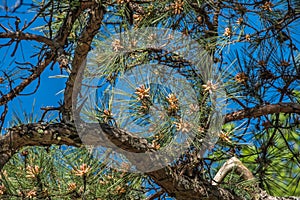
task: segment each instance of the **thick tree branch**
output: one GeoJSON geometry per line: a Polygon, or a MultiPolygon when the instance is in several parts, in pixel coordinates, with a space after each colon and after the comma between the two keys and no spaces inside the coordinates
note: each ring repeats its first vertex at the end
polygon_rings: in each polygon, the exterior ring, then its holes
{"type": "MultiPolygon", "coordinates": [[[[22,40],[28,40],[40,42],[50,47],[51,51],[43,55],[36,65],[32,65],[31,74],[19,81],[17,86],[11,83],[9,92],[0,96],[0,106],[15,98],[29,85],[40,76],[49,64],[60,56],[69,45],[68,38],[77,19],[85,14],[89,14],[84,24],[85,28],[80,34],[74,50],[70,75],[66,83],[63,106],[54,109],[62,112],[63,123],[47,123],[43,122],[19,125],[7,129],[6,135],[0,137],[0,171],[18,150],[26,146],[34,146],[67,145],[80,147],[84,144],[110,148],[117,152],[127,151],[134,154],[125,155],[128,161],[132,163],[138,170],[149,163],[142,163],[138,154],[144,155],[156,151],[151,142],[144,138],[140,138],[124,130],[104,124],[77,124],[76,128],[71,117],[77,114],[72,112],[72,106],[76,105],[75,101],[79,92],[82,75],[82,68],[92,44],[93,39],[100,28],[105,10],[100,1],[94,0],[82,1],[78,4],[68,5],[63,8],[63,12],[67,11],[66,15],[54,38],[48,38],[34,34],[26,33],[19,31],[19,21],[16,21],[15,33],[0,25],[6,33],[0,33],[0,37],[10,41],[7,46],[16,42],[15,51],[22,40]],[[77,88],[75,80],[79,83],[77,88]]],[[[163,189],[148,199],[153,199],[165,192],[177,199],[206,199],[210,200],[225,199],[244,199],[237,195],[219,185],[230,172],[234,172],[240,175],[243,179],[248,180],[254,179],[252,173],[235,157],[226,161],[214,178],[213,183],[198,176],[193,177],[178,172],[179,165],[164,167],[144,174],[150,177],[163,189]]],[[[238,4],[230,1],[232,7],[227,7],[226,2],[217,0],[213,2],[191,3],[191,13],[197,13],[199,24],[205,32],[205,37],[212,43],[216,42],[214,38],[218,35],[219,17],[224,14],[223,9],[237,10],[238,15],[230,14],[230,19],[241,15],[242,17],[251,10],[238,8],[238,4]]],[[[225,122],[241,120],[248,118],[257,118],[262,116],[280,113],[294,114],[300,114],[300,103],[278,103],[269,105],[262,105],[252,108],[242,107],[243,109],[225,115],[225,122]]],[[[280,33],[293,21],[300,16],[289,6],[288,13],[281,19],[270,21],[272,25],[260,30],[253,28],[256,32],[248,36],[261,40],[274,37],[280,33]],[[266,33],[263,37],[254,37],[260,33],[266,33]]],[[[147,12],[152,9],[143,6],[144,2],[151,4],[151,1],[140,2],[136,1],[119,1],[118,4],[125,3],[130,12],[135,12],[146,19],[147,12]]],[[[297,199],[293,197],[273,197],[258,188],[255,199],[274,200],[297,199]]],[[[260,13],[260,5],[264,5],[264,1],[252,3],[244,3],[245,7],[253,6],[253,13],[260,13]]],[[[50,19],[47,26],[52,27],[52,19],[56,6],[51,0],[50,19]]],[[[181,5],[176,12],[184,17],[185,6],[181,5]]],[[[158,158],[149,156],[150,161],[157,162],[168,157],[158,158]]],[[[175,60],[166,60],[162,64],[174,66],[175,60]]],[[[282,95],[288,94],[285,90],[290,83],[289,81],[282,89],[282,95]]],[[[197,162],[186,160],[188,164],[197,162]]],[[[15,9],[19,8],[21,4],[16,4],[15,9]]],[[[46,5],[40,13],[44,12],[47,7],[46,5]]],[[[247,25],[247,20],[244,20],[243,25],[247,25]]],[[[184,64],[183,59],[180,63],[180,67],[184,64]]],[[[109,12],[115,12],[108,8],[109,12]]],[[[193,169],[199,166],[193,165],[193,169]]],[[[117,4],[113,1],[111,5],[117,4]]],[[[33,23],[35,17],[29,24],[33,23]]],[[[291,38],[291,49],[293,47],[291,38]]],[[[183,74],[185,70],[179,71],[183,74]]],[[[61,4],[57,4],[59,9],[61,4]]],[[[273,11],[270,6],[269,11],[273,11]]],[[[263,13],[267,9],[262,9],[263,13]]]]}
{"type": "Polygon", "coordinates": [[[79,146],[81,142],[76,132],[75,127],[64,124],[58,123],[54,124],[36,123],[30,124],[21,124],[23,125],[13,127],[8,129],[8,131],[6,135],[0,137],[0,167],[1,169],[10,158],[13,154],[23,147],[28,146],[49,146],[53,144],[79,146]]]}
{"type": "Polygon", "coordinates": [[[265,115],[281,113],[295,113],[300,114],[300,104],[296,103],[279,103],[277,104],[263,105],[263,106],[246,109],[241,110],[230,113],[225,116],[225,123],[233,121],[240,120],[247,118],[254,118],[259,117],[265,115]]]}
{"type": "MultiPolygon", "coordinates": [[[[15,152],[25,146],[50,146],[51,144],[80,146],[81,142],[77,134],[76,128],[71,124],[55,123],[51,124],[39,123],[34,123],[30,124],[25,124],[8,129],[8,133],[4,136],[0,138],[0,168],[2,168],[15,152]]],[[[195,199],[194,197],[200,198],[216,199],[220,199],[220,197],[225,197],[222,199],[240,199],[233,195],[228,191],[219,187],[210,184],[205,182],[203,183],[199,181],[195,182],[187,177],[180,177],[178,180],[174,181],[174,177],[168,167],[162,169],[147,173],[170,194],[175,195],[177,199],[187,199],[183,197],[192,197],[188,199],[195,199]]],[[[136,152],[153,151],[152,146],[145,141],[141,143],[141,139],[131,134],[119,129],[111,127],[105,124],[101,124],[101,129],[98,124],[92,124],[87,126],[83,123],[82,127],[84,127],[87,135],[91,135],[92,140],[90,144],[99,144],[99,142],[104,145],[110,143],[105,141],[108,139],[123,149],[136,152]],[[108,137],[99,137],[99,135],[103,133],[101,130],[102,129],[108,137]]]]}
{"type": "Polygon", "coordinates": [[[226,200],[239,200],[243,198],[241,198],[227,190],[217,186],[212,185],[205,180],[201,180],[191,179],[183,175],[179,176],[173,175],[171,169],[167,168],[162,169],[147,173],[147,174],[170,195],[175,197],[179,200],[194,199],[202,199],[217,200],[221,199],[226,200]]]}
{"type": "MultiPolygon", "coordinates": [[[[57,123],[49,124],[40,122],[40,123],[25,124],[9,128],[5,136],[0,137],[0,169],[8,162],[12,155],[23,147],[26,146],[49,146],[53,144],[63,145],[80,146],[82,145],[75,126],[72,124],[57,123]]],[[[170,167],[165,167],[161,169],[145,173],[148,175],[170,195],[176,197],[176,199],[208,199],[215,200],[222,199],[226,200],[233,199],[242,199],[242,198],[219,186],[213,185],[206,180],[192,179],[184,175],[179,176],[174,173],[170,167]]],[[[147,141],[118,128],[111,127],[106,124],[93,124],[83,124],[76,128],[78,128],[85,132],[91,140],[85,140],[88,144],[101,145],[109,147],[110,141],[119,147],[125,150],[140,153],[148,151],[153,151],[152,145],[147,143],[147,141]],[[98,136],[104,133],[106,137],[100,137],[98,136]]],[[[289,199],[287,198],[271,197],[262,191],[260,194],[261,199],[289,199]]]]}
{"type": "Polygon", "coordinates": [[[72,69],[67,82],[64,95],[64,106],[63,117],[64,121],[70,121],[72,117],[72,112],[71,114],[72,106],[72,97],[77,98],[78,91],[81,87],[75,88],[74,87],[75,80],[81,81],[82,74],[79,72],[80,68],[84,65],[85,60],[90,49],[91,44],[94,37],[97,34],[101,24],[104,13],[104,8],[99,5],[100,4],[96,4],[91,8],[90,15],[90,19],[86,27],[81,34],[76,47],[75,52],[74,58],[72,62],[72,69]]]}
{"type": "Polygon", "coordinates": [[[153,151],[152,145],[148,144],[147,140],[138,137],[121,129],[115,128],[105,124],[81,124],[76,127],[72,124],[60,123],[50,123],[38,122],[40,123],[23,124],[19,126],[15,126],[9,129],[6,135],[0,137],[0,170],[14,153],[23,147],[28,146],[49,146],[53,144],[63,145],[62,144],[73,146],[80,146],[83,140],[86,145],[92,145],[110,148],[115,148],[116,146],[124,150],[137,153],[143,153],[147,151],[153,151]],[[77,130],[78,128],[82,134],[80,139],[77,130]]]}

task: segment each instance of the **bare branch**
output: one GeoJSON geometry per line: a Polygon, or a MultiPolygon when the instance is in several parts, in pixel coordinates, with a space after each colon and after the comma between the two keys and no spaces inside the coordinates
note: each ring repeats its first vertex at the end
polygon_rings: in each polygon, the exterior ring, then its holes
{"type": "Polygon", "coordinates": [[[22,81],[19,85],[14,88],[8,93],[4,95],[0,98],[0,105],[3,105],[17,96],[31,83],[42,74],[42,73],[45,69],[51,62],[54,57],[53,53],[51,56],[47,58],[36,67],[31,75],[27,78],[22,81]]]}
{"type": "MultiPolygon", "coordinates": [[[[27,33],[17,32],[11,33],[13,32],[2,33],[0,34],[0,38],[10,38],[34,40],[40,42],[42,42],[53,47],[54,45],[55,49],[56,50],[60,50],[60,52],[67,41],[67,38],[71,31],[74,23],[82,11],[82,10],[78,8],[77,10],[71,11],[70,12],[67,17],[66,17],[64,22],[60,28],[56,37],[53,42],[49,39],[45,38],[45,37],[27,33]]],[[[56,56],[54,52],[53,51],[51,55],[50,55],[34,69],[32,74],[27,78],[24,80],[7,94],[2,96],[0,99],[0,105],[2,105],[6,103],[14,98],[18,95],[32,82],[42,74],[42,73],[46,68],[53,60],[56,56]]]]}
{"type": "Polygon", "coordinates": [[[259,117],[265,115],[281,113],[295,113],[300,114],[300,104],[296,103],[279,103],[277,104],[263,105],[263,106],[245,109],[237,111],[230,113],[225,116],[225,123],[233,121],[241,120],[247,118],[254,118],[259,117]]]}
{"type": "Polygon", "coordinates": [[[3,33],[0,33],[0,38],[9,38],[17,40],[35,40],[33,41],[44,43],[50,47],[55,47],[55,43],[51,40],[43,36],[38,35],[34,34],[19,32],[7,32],[3,33]]]}

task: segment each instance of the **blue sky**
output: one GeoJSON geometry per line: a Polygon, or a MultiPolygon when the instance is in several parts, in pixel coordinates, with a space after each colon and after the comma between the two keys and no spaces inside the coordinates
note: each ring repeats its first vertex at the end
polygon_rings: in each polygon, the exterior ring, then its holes
{"type": "MultiPolygon", "coordinates": [[[[38,90],[34,95],[26,96],[21,96],[16,98],[9,103],[9,112],[6,118],[5,127],[7,127],[8,123],[11,119],[13,114],[12,111],[17,110],[21,117],[23,110],[30,114],[34,103],[35,114],[41,114],[40,107],[51,106],[59,106],[58,102],[63,99],[63,94],[62,90],[64,89],[66,80],[65,78],[60,79],[54,78],[48,78],[51,76],[60,75],[61,72],[57,63],[51,71],[48,66],[45,71],[41,77],[40,86],[38,90]],[[62,93],[57,94],[59,92],[62,93]]],[[[18,49],[16,53],[16,57],[18,62],[31,62],[36,65],[36,58],[30,58],[28,57],[33,54],[39,51],[32,46],[32,44],[38,45],[37,43],[27,42],[22,42],[18,49]]],[[[15,45],[9,47],[5,47],[0,49],[0,70],[4,71],[8,69],[14,71],[17,65],[12,62],[13,57],[10,57],[15,45]]],[[[22,26],[26,20],[27,22],[31,20],[35,13],[25,9],[30,8],[25,6],[18,10],[18,15],[21,20],[20,26],[22,26]]],[[[0,23],[6,25],[10,24],[14,28],[14,19],[0,18],[0,23]]],[[[28,93],[33,91],[37,83],[37,79],[27,88],[21,93],[28,93]]],[[[236,50],[240,50],[241,44],[231,45],[228,52],[233,52],[236,48],[236,50]]],[[[39,19],[30,27],[33,28],[44,24],[43,19],[39,19]]],[[[27,32],[43,35],[43,33],[37,30],[27,29],[27,32]]],[[[253,16],[251,20],[254,24],[256,20],[258,27],[260,23],[253,16]]],[[[6,15],[4,11],[0,9],[0,16],[6,15]]],[[[6,88],[1,88],[4,94],[8,92],[6,88]]],[[[234,73],[238,73],[234,67],[230,69],[234,73]]],[[[236,105],[231,105],[231,109],[236,109],[236,105]]],[[[226,27],[227,22],[220,23],[225,27],[226,27]]],[[[31,1],[24,1],[24,3],[31,3],[31,1]]],[[[0,44],[3,44],[5,40],[1,40],[0,44]]],[[[4,75],[0,72],[0,77],[4,75]]],[[[12,3],[14,1],[7,1],[12,3]]],[[[245,31],[251,31],[246,29],[245,31]]]]}
{"type": "MultiPolygon", "coordinates": [[[[64,89],[66,80],[65,78],[48,78],[54,76],[61,74],[58,64],[55,64],[52,71],[49,66],[42,74],[39,88],[37,92],[33,95],[25,96],[20,96],[16,98],[8,104],[9,108],[9,111],[6,117],[6,121],[4,124],[4,128],[9,126],[8,122],[12,119],[13,111],[17,111],[17,112],[21,118],[23,115],[23,111],[30,113],[34,105],[35,114],[39,114],[40,117],[43,111],[39,111],[40,107],[53,106],[58,106],[58,103],[61,99],[62,101],[63,93],[57,94],[64,89]]],[[[7,47],[0,48],[0,77],[4,76],[2,71],[16,71],[18,65],[13,62],[15,57],[17,62],[30,62],[35,65],[37,63],[36,58],[30,58],[30,56],[39,50],[32,45],[36,45],[40,46],[38,43],[29,41],[31,42],[21,42],[15,56],[11,57],[15,45],[7,47]]],[[[18,15],[21,20],[20,27],[22,27],[25,21],[29,22],[35,14],[29,10],[25,10],[30,7],[25,7],[18,9],[18,15]]],[[[42,19],[38,19],[34,24],[25,31],[36,34],[42,35],[44,34],[37,30],[33,30],[33,28],[44,24],[42,19]]],[[[23,94],[33,92],[39,80],[36,80],[28,86],[22,93],[23,94]]],[[[13,28],[15,19],[0,18],[0,23],[7,26],[11,25],[13,28]]],[[[5,86],[0,85],[1,91],[5,94],[9,91],[6,84],[2,84],[5,86]]],[[[0,12],[0,16],[7,15],[1,8],[0,12]]],[[[1,39],[0,44],[4,44],[7,40],[1,39]]],[[[15,86],[19,83],[16,79],[14,86],[15,86]]],[[[24,76],[20,74],[15,77],[24,76]]],[[[31,1],[23,1],[27,3],[31,1]]],[[[28,74],[23,77],[27,77],[29,73],[28,74]]],[[[4,30],[2,28],[1,32],[4,30]]]]}

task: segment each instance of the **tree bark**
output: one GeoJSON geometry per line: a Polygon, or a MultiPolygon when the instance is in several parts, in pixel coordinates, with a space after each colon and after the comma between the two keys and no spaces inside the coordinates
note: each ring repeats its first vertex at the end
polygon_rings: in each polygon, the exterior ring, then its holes
{"type": "MultiPolygon", "coordinates": [[[[75,127],[73,124],[58,123],[49,124],[40,122],[40,123],[25,124],[9,128],[7,134],[0,138],[0,168],[2,169],[6,162],[8,162],[12,155],[23,147],[26,146],[49,146],[53,144],[62,145],[81,146],[82,144],[75,127]]],[[[212,184],[206,180],[192,179],[184,175],[179,176],[169,167],[165,167],[161,169],[146,173],[171,196],[173,196],[180,200],[187,199],[199,199],[216,200],[220,199],[229,200],[237,200],[244,199],[230,191],[225,189],[220,186],[212,184]]],[[[82,126],[86,128],[87,134],[101,134],[105,133],[107,137],[102,139],[103,144],[105,144],[105,140],[110,140],[121,148],[129,151],[140,152],[153,151],[152,145],[145,142],[145,140],[141,143],[141,139],[123,130],[109,126],[105,124],[100,124],[101,128],[99,128],[99,124],[95,124],[91,126],[82,126]]],[[[275,200],[281,200],[298,199],[294,197],[289,197],[285,198],[281,197],[274,197],[267,195],[263,190],[258,195],[258,199],[275,200]]],[[[101,140],[101,137],[97,137],[100,138],[98,142],[101,140]]]]}
{"type": "Polygon", "coordinates": [[[241,120],[247,118],[254,118],[259,117],[265,115],[281,113],[287,113],[285,114],[291,113],[295,113],[300,114],[300,104],[296,103],[277,103],[279,104],[274,104],[259,106],[260,107],[249,108],[237,111],[230,113],[225,116],[225,123],[233,121],[241,120]]]}

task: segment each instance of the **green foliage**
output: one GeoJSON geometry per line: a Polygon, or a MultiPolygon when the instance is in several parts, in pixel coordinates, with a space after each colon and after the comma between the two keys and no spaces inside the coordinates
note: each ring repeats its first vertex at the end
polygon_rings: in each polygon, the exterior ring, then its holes
{"type": "Polygon", "coordinates": [[[47,148],[37,147],[27,147],[23,149],[10,160],[1,172],[0,181],[0,199],[7,199],[71,199],[142,199],[145,193],[142,187],[144,180],[143,176],[136,174],[131,174],[125,171],[117,171],[100,162],[99,159],[92,158],[89,153],[85,148],[79,148],[51,146],[47,148]]]}
{"type": "MultiPolygon", "coordinates": [[[[177,132],[195,132],[197,137],[191,143],[191,147],[183,157],[183,165],[187,162],[189,153],[197,152],[202,146],[202,138],[208,134],[209,118],[214,106],[210,99],[210,93],[205,88],[204,72],[182,59],[182,53],[193,50],[186,48],[176,53],[165,51],[152,51],[145,45],[134,49],[135,41],[125,36],[125,45],[110,36],[116,33],[122,36],[123,31],[146,27],[167,28],[181,33],[203,47],[213,59],[216,68],[220,69],[216,75],[226,93],[223,100],[229,102],[231,111],[265,107],[273,103],[292,102],[299,102],[300,97],[299,78],[300,55],[298,50],[299,20],[300,5],[298,0],[287,1],[283,0],[249,2],[245,1],[230,1],[186,0],[136,1],[119,0],[99,1],[97,6],[106,8],[101,27],[91,46],[94,51],[89,58],[88,68],[83,73],[88,80],[84,84],[97,87],[96,96],[99,100],[94,104],[89,104],[90,97],[82,96],[80,103],[85,103],[81,114],[85,115],[87,121],[93,121],[135,131],[149,140],[157,150],[168,144],[177,132]],[[193,90],[186,90],[163,81],[155,85],[151,81],[159,78],[147,71],[140,70],[135,76],[144,78],[143,82],[136,83],[134,78],[127,77],[140,65],[160,64],[180,73],[183,78],[181,85],[190,85],[193,90]],[[183,114],[183,110],[191,110],[189,97],[195,95],[197,113],[191,117],[183,114]],[[173,90],[180,88],[185,92],[185,96],[172,98],[173,90]],[[122,78],[130,87],[118,89],[117,84],[122,78]],[[162,113],[164,117],[155,120],[154,108],[162,113]],[[187,104],[176,105],[176,99],[187,104]],[[141,88],[149,91],[141,95],[141,88]],[[138,6],[133,11],[132,4],[138,6]]],[[[46,148],[32,147],[24,148],[7,163],[1,173],[0,186],[0,199],[34,198],[39,199],[140,199],[146,196],[147,191],[143,188],[146,178],[142,176],[112,169],[106,157],[109,152],[104,153],[101,158],[93,158],[87,149],[51,146],[46,148]]],[[[254,173],[256,183],[271,194],[280,196],[291,195],[300,195],[299,118],[298,114],[282,114],[270,115],[263,113],[255,118],[246,115],[247,120],[224,124],[215,147],[193,163],[187,163],[193,165],[198,174],[210,173],[202,176],[209,181],[224,161],[236,155],[254,173]]],[[[42,9],[37,17],[43,24],[31,28],[42,32],[44,36],[53,41],[57,37],[63,35],[68,26],[72,26],[70,34],[64,36],[67,40],[63,47],[67,65],[72,63],[79,38],[94,13],[92,8],[86,9],[79,14],[73,24],[68,24],[70,15],[82,9],[83,3],[92,3],[92,1],[70,0],[35,1],[37,8],[31,5],[34,11],[42,9]]],[[[26,77],[36,70],[30,63],[28,68],[19,67],[25,65],[17,63],[16,69],[2,67],[3,74],[0,80],[2,95],[10,91],[26,77]]],[[[254,182],[242,181],[240,176],[230,173],[224,181],[223,186],[248,199],[253,198],[254,182]]],[[[39,117],[34,109],[30,113],[14,111],[9,126],[25,123],[37,122],[39,117]]],[[[41,62],[44,53],[58,53],[55,44],[52,48],[38,45],[39,52],[33,56],[41,62]]],[[[0,48],[17,43],[12,57],[22,38],[16,37],[0,48]]],[[[8,22],[8,27],[19,34],[19,28],[12,26],[21,22],[18,18],[14,23],[8,22]]],[[[56,75],[51,78],[69,78],[70,70],[66,69],[66,74],[56,75]]],[[[150,36],[147,41],[152,42],[153,38],[145,31],[142,35],[150,36]]],[[[194,57],[203,57],[202,53],[196,52],[194,57]]],[[[50,116],[47,122],[51,122],[55,117],[50,116]]],[[[2,55],[7,58],[9,50],[2,55]]],[[[9,33],[1,23],[1,28],[9,33]]],[[[23,61],[28,62],[22,54],[23,61]]],[[[15,62],[13,58],[9,65],[15,62]]],[[[76,56],[81,57],[80,51],[76,56]]],[[[174,43],[181,43],[175,39],[174,43]]]]}
{"type": "Polygon", "coordinates": [[[298,161],[299,153],[299,143],[297,142],[300,138],[298,131],[300,125],[293,125],[293,122],[289,122],[289,116],[282,114],[272,116],[273,119],[278,118],[282,127],[291,126],[290,128],[283,128],[277,129],[270,127],[260,132],[257,132],[252,140],[253,144],[244,146],[241,150],[241,161],[250,169],[260,182],[260,186],[267,190],[271,194],[278,196],[285,196],[289,195],[300,196],[299,184],[300,176],[299,159],[298,161]]]}
{"type": "Polygon", "coordinates": [[[222,184],[223,187],[232,191],[239,196],[240,196],[247,200],[253,200],[255,196],[255,195],[258,191],[257,181],[255,180],[243,180],[242,177],[236,174],[236,173],[233,168],[232,172],[229,173],[223,181],[222,184]]]}

